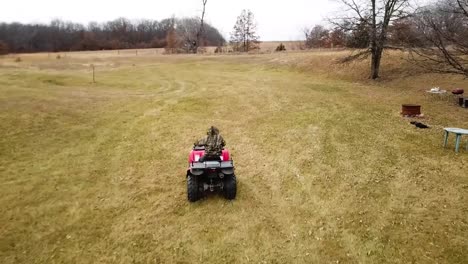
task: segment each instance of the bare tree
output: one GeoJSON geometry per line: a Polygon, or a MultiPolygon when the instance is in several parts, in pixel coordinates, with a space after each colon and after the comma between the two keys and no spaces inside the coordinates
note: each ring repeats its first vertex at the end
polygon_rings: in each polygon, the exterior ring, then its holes
{"type": "Polygon", "coordinates": [[[197,46],[197,36],[199,28],[199,22],[198,18],[184,18],[176,20],[176,29],[178,37],[180,41],[181,48],[187,53],[195,53],[197,46]]]}
{"type": "Polygon", "coordinates": [[[173,54],[171,53],[176,53],[176,50],[179,45],[178,42],[178,38],[175,27],[175,18],[173,18],[167,21],[167,23],[168,27],[166,37],[166,44],[165,49],[166,53],[173,54]]]}
{"type": "Polygon", "coordinates": [[[426,69],[435,72],[442,73],[461,74],[468,78],[468,0],[449,0],[448,2],[440,3],[422,8],[414,16],[415,23],[413,31],[418,33],[418,40],[415,46],[415,42],[407,42],[410,52],[410,61],[414,62],[418,65],[426,69]]]}
{"type": "Polygon", "coordinates": [[[347,9],[345,14],[339,18],[331,19],[330,22],[346,31],[353,31],[364,24],[368,26],[369,45],[365,50],[347,58],[345,61],[361,58],[367,58],[370,54],[371,58],[371,71],[370,78],[375,79],[379,78],[380,74],[380,68],[383,52],[387,47],[387,42],[389,27],[394,20],[405,16],[405,11],[409,6],[409,0],[339,0],[347,9]]]}
{"type": "Polygon", "coordinates": [[[331,48],[335,48],[344,47],[346,46],[346,35],[344,31],[341,29],[339,28],[335,28],[331,30],[329,34],[329,43],[331,48]]]}
{"type": "Polygon", "coordinates": [[[258,48],[259,38],[256,32],[256,24],[253,13],[249,10],[244,9],[238,17],[235,25],[231,34],[231,42],[233,46],[234,50],[238,51],[247,52],[250,50],[258,48]]]}
{"type": "Polygon", "coordinates": [[[301,28],[301,32],[303,33],[306,40],[309,38],[309,35],[311,31],[311,28],[307,26],[305,26],[301,28]]]}
{"type": "Polygon", "coordinates": [[[468,0],[449,0],[448,3],[448,4],[451,8],[451,12],[452,11],[455,13],[465,15],[463,16],[468,17],[468,0]]]}
{"type": "Polygon", "coordinates": [[[197,40],[195,50],[195,52],[198,52],[198,46],[199,48],[202,43],[202,41],[204,30],[204,19],[206,7],[207,0],[202,0],[202,2],[203,8],[201,17],[200,21],[200,25],[199,29],[197,33],[197,40]]]}
{"type": "Polygon", "coordinates": [[[329,46],[329,30],[324,27],[324,26],[320,25],[316,25],[307,33],[306,34],[306,39],[305,43],[306,47],[311,48],[319,48],[329,46]]]}

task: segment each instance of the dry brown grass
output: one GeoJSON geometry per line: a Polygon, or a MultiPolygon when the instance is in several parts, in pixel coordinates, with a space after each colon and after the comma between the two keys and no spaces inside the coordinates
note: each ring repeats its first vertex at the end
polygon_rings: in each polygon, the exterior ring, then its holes
{"type": "Polygon", "coordinates": [[[0,168],[1,174],[0,263],[221,263],[463,263],[468,259],[467,152],[454,154],[452,141],[449,150],[441,147],[443,126],[468,127],[468,112],[444,100],[427,97],[422,90],[433,85],[448,88],[467,84],[463,79],[421,73],[401,61],[398,54],[392,54],[384,66],[384,79],[373,83],[361,76],[368,70],[365,62],[345,66],[331,63],[345,52],[312,52],[233,56],[161,55],[149,50],[135,55],[128,52],[97,52],[67,53],[59,60],[45,54],[22,55],[22,63],[15,63],[13,57],[0,57],[0,168]],[[185,188],[186,159],[192,143],[212,123],[220,127],[235,160],[239,184],[238,199],[232,202],[213,196],[194,204],[187,203],[185,188]],[[401,103],[421,103],[432,130],[417,130],[398,114],[401,103]],[[97,66],[97,84],[91,84],[90,63],[97,66]]]}

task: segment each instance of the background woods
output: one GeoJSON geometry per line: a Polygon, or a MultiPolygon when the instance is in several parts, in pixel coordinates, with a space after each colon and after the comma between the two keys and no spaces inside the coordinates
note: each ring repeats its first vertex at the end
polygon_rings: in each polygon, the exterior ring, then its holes
{"type": "MultiPolygon", "coordinates": [[[[159,21],[155,20],[144,20],[132,21],[125,18],[119,18],[112,21],[101,23],[91,22],[86,26],[81,24],[59,20],[54,20],[49,24],[0,23],[0,53],[38,52],[47,51],[55,52],[60,51],[69,51],[136,48],[160,48],[167,47],[169,38],[175,48],[185,48],[187,39],[196,39],[199,28],[200,18],[170,18],[159,21]]],[[[201,46],[219,46],[224,44],[225,40],[216,28],[205,22],[203,28],[203,35],[199,36],[201,46]]]]}

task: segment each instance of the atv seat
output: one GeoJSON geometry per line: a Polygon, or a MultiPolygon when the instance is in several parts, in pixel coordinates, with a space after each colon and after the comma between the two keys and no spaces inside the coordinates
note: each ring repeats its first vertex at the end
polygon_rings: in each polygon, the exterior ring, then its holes
{"type": "Polygon", "coordinates": [[[217,155],[218,156],[209,156],[206,155],[202,156],[199,160],[199,162],[212,161],[221,161],[221,157],[217,155]]]}
{"type": "Polygon", "coordinates": [[[193,150],[205,150],[205,146],[199,145],[194,145],[193,150]]]}

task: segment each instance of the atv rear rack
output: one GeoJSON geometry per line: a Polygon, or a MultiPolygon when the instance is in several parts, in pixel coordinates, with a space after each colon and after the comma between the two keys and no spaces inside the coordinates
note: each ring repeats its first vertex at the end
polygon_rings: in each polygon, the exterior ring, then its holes
{"type": "Polygon", "coordinates": [[[213,161],[195,162],[191,162],[190,164],[190,168],[193,169],[198,169],[215,168],[219,168],[223,169],[226,168],[230,168],[234,167],[232,159],[228,161],[213,161]]]}

